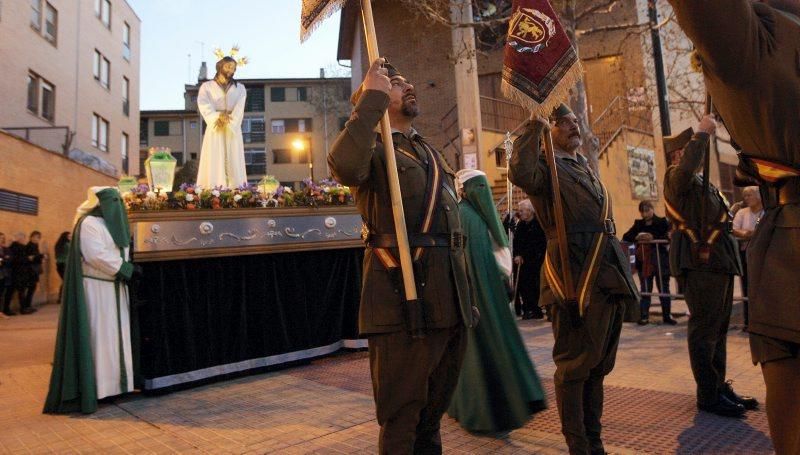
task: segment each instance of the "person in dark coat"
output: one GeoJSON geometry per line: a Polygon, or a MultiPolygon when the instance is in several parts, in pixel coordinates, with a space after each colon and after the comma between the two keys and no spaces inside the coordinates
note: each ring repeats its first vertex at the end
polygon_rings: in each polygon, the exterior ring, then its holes
{"type": "Polygon", "coordinates": [[[606,453],[601,439],[604,379],[613,369],[623,321],[638,317],[638,292],[631,276],[628,260],[616,238],[610,197],[604,185],[590,168],[586,158],[576,152],[582,143],[577,117],[563,103],[553,114],[550,123],[555,151],[568,243],[571,274],[576,279],[578,302],[567,301],[564,289],[561,264],[553,210],[550,172],[541,150],[541,137],[549,121],[540,118],[527,124],[524,131],[515,141],[509,169],[509,179],[528,194],[548,239],[543,273],[548,277],[541,285],[540,303],[551,308],[555,341],[553,349],[555,394],[564,435],[571,454],[606,453]]]}
{"type": "Polygon", "coordinates": [[[748,245],[747,258],[749,265],[749,330],[753,362],[761,365],[767,389],[767,414],[774,447],[779,455],[800,453],[800,364],[800,284],[796,271],[800,269],[800,127],[800,47],[800,0],[702,0],[670,0],[679,24],[697,48],[709,92],[733,139],[741,147],[739,171],[761,187],[765,213],[748,245]]]}
{"type": "Polygon", "coordinates": [[[688,326],[688,345],[691,367],[697,386],[696,393],[697,405],[700,410],[723,416],[739,417],[748,409],[754,409],[759,405],[755,399],[737,395],[726,380],[726,353],[727,335],[732,308],[734,276],[741,275],[738,245],[732,234],[729,206],[722,193],[709,182],[709,190],[705,192],[702,178],[698,174],[709,145],[709,139],[716,129],[716,123],[712,116],[706,116],[700,121],[697,134],[690,128],[676,136],[664,138],[665,150],[671,151],[672,164],[666,172],[664,190],[668,216],[675,227],[670,246],[670,271],[683,285],[685,299],[691,313],[688,326]]]}
{"type": "Polygon", "coordinates": [[[377,419],[380,426],[379,452],[396,454],[417,453],[441,453],[440,421],[448,406],[457,383],[467,343],[466,330],[477,322],[477,314],[473,315],[453,173],[440,154],[411,126],[419,110],[414,86],[383,59],[378,59],[370,66],[361,88],[353,94],[354,112],[333,145],[327,160],[334,178],[342,184],[354,187],[356,205],[368,230],[359,320],[359,330],[369,341],[370,364],[377,419]],[[414,258],[416,281],[425,314],[425,338],[412,338],[403,313],[409,308],[405,300],[397,253],[397,241],[386,169],[386,150],[382,144],[391,139],[394,144],[406,225],[414,258]],[[391,138],[376,136],[375,129],[386,111],[394,130],[391,138]]]}
{"type": "Polygon", "coordinates": [[[6,243],[6,238],[4,233],[0,232],[0,312],[2,312],[3,316],[10,316],[10,310],[6,311],[5,298],[6,288],[11,286],[10,257],[6,243]]]}
{"type": "MultiPolygon", "coordinates": [[[[653,292],[654,286],[654,280],[660,294],[669,294],[670,275],[667,243],[657,244],[648,243],[656,240],[667,241],[669,237],[670,225],[666,218],[656,216],[652,202],[643,200],[639,205],[639,211],[642,218],[635,221],[633,226],[623,235],[623,241],[636,245],[636,266],[639,277],[642,296],[640,303],[641,318],[638,323],[645,326],[649,321],[649,312],[652,296],[643,294],[653,292]]],[[[671,316],[671,299],[668,295],[659,297],[662,310],[662,319],[664,324],[673,325],[678,324],[671,316]]]]}
{"type": "Polygon", "coordinates": [[[22,292],[20,304],[20,314],[32,314],[38,310],[32,306],[33,299],[42,271],[42,264],[46,256],[39,251],[39,243],[41,239],[41,233],[38,231],[33,231],[30,235],[28,243],[24,246],[22,264],[20,270],[18,285],[22,292]]]}
{"type": "Polygon", "coordinates": [[[520,308],[522,312],[522,319],[542,319],[544,315],[539,303],[540,281],[540,272],[545,257],[547,245],[547,238],[539,223],[534,216],[534,209],[529,199],[525,199],[518,204],[520,218],[514,227],[513,248],[516,292],[514,301],[515,309],[520,308]]]}
{"type": "Polygon", "coordinates": [[[26,237],[24,233],[19,232],[15,234],[12,242],[6,250],[6,258],[7,268],[10,278],[5,291],[3,312],[7,315],[12,316],[18,314],[11,309],[11,305],[15,294],[17,295],[20,307],[23,308],[25,294],[26,282],[24,273],[24,269],[26,264],[25,251],[25,241],[26,237]]]}

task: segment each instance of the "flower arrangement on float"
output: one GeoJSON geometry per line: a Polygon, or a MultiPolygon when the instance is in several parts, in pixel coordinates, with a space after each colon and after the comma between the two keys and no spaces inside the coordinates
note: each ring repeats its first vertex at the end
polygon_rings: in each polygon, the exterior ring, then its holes
{"type": "Polygon", "coordinates": [[[291,207],[339,206],[354,204],[350,188],[328,179],[317,182],[307,179],[302,182],[300,189],[295,190],[288,186],[275,185],[271,188],[266,185],[244,185],[234,188],[221,187],[205,188],[195,184],[184,183],[172,194],[152,191],[147,184],[140,184],[121,194],[128,210],[132,211],[153,210],[190,210],[291,207]]]}

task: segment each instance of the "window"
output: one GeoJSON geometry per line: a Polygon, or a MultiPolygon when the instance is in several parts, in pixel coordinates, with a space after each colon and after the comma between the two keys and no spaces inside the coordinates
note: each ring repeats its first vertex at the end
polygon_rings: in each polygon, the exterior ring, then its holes
{"type": "Polygon", "coordinates": [[[298,132],[306,132],[306,124],[305,119],[299,119],[298,122],[298,132]]]}
{"type": "Polygon", "coordinates": [[[285,133],[285,125],[284,120],[272,120],[271,125],[271,130],[273,134],[280,134],[285,133]]]}
{"type": "Polygon", "coordinates": [[[122,160],[122,167],[123,173],[127,175],[129,171],[128,156],[129,136],[123,132],[121,136],[121,149],[120,149],[122,160]]]}
{"type": "Polygon", "coordinates": [[[122,77],[122,98],[123,102],[122,107],[123,113],[125,116],[129,116],[129,79],[126,77],[122,77]]]}
{"type": "Polygon", "coordinates": [[[108,152],[108,142],[109,122],[97,114],[93,114],[92,133],[92,145],[103,151],[108,152]]]}
{"type": "Polygon", "coordinates": [[[54,44],[57,42],[57,36],[58,14],[57,10],[49,3],[46,3],[45,15],[45,19],[44,36],[47,40],[54,44]]]}
{"type": "Polygon", "coordinates": [[[169,121],[154,121],[154,136],[170,136],[170,128],[169,121]]]}
{"type": "Polygon", "coordinates": [[[130,60],[131,53],[130,44],[130,32],[131,34],[130,25],[125,21],[122,29],[123,51],[123,56],[126,60],[130,60]]]}
{"type": "Polygon", "coordinates": [[[28,110],[35,114],[39,112],[38,108],[39,88],[38,84],[39,80],[38,76],[34,74],[28,74],[28,87],[27,106],[28,110]]]}
{"type": "Polygon", "coordinates": [[[30,215],[38,215],[38,197],[14,192],[6,190],[0,190],[0,210],[13,212],[30,215]]]}
{"type": "Polygon", "coordinates": [[[245,149],[245,158],[246,172],[248,176],[262,175],[266,174],[266,154],[264,149],[245,149]]]}
{"type": "Polygon", "coordinates": [[[28,75],[27,109],[32,113],[38,115],[51,122],[54,121],[55,103],[55,88],[53,85],[31,71],[28,75]]]}
{"type": "Polygon", "coordinates": [[[248,87],[246,90],[247,94],[245,108],[245,112],[265,112],[265,95],[263,87],[259,86],[260,87],[248,87]]]}
{"type": "Polygon", "coordinates": [[[190,153],[190,156],[191,160],[196,160],[197,158],[197,153],[190,153]]]}
{"type": "Polygon", "coordinates": [[[279,87],[273,87],[270,89],[271,95],[271,102],[282,102],[286,101],[286,92],[285,88],[279,87]]]}
{"type": "Polygon", "coordinates": [[[94,50],[93,70],[93,74],[95,79],[105,88],[109,88],[110,70],[110,61],[103,56],[98,50],[94,50]]]}
{"type": "Polygon", "coordinates": [[[243,143],[265,142],[265,122],[263,118],[244,118],[242,123],[243,143]]]}
{"type": "Polygon", "coordinates": [[[38,31],[41,29],[42,11],[42,0],[30,0],[31,8],[31,12],[30,23],[31,27],[38,31]]]}
{"type": "Polygon", "coordinates": [[[190,129],[196,129],[197,125],[197,121],[193,120],[189,122],[190,129]]]}
{"type": "Polygon", "coordinates": [[[49,121],[54,121],[55,95],[55,89],[53,85],[43,80],[42,79],[41,84],[42,93],[41,96],[41,116],[49,121]]]}
{"type": "Polygon", "coordinates": [[[276,134],[300,132],[312,132],[312,118],[304,118],[302,119],[276,119],[272,120],[272,132],[276,134]]]}
{"type": "Polygon", "coordinates": [[[111,28],[111,5],[110,0],[95,0],[94,8],[95,12],[95,16],[100,19],[104,26],[109,29],[111,28]]]}
{"type": "Polygon", "coordinates": [[[148,144],[149,126],[147,118],[140,118],[140,147],[146,147],[148,144]]]}
{"type": "Polygon", "coordinates": [[[291,159],[292,157],[291,150],[287,149],[273,149],[273,164],[289,164],[293,161],[291,159]]]}
{"type": "Polygon", "coordinates": [[[307,87],[299,87],[295,90],[297,90],[297,100],[300,101],[307,101],[307,87]]]}

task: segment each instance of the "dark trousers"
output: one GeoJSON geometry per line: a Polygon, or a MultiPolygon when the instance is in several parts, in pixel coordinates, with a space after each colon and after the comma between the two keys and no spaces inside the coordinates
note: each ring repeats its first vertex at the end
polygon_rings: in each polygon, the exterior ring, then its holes
{"type": "Polygon", "coordinates": [[[379,449],[380,454],[442,454],[440,430],[440,421],[448,407],[457,383],[467,343],[466,329],[460,324],[448,329],[429,329],[424,339],[413,339],[405,331],[368,336],[370,364],[377,419],[380,426],[379,449]]]}
{"type": "Polygon", "coordinates": [[[603,380],[613,370],[625,311],[624,303],[616,297],[594,292],[585,314],[582,327],[573,328],[566,310],[557,304],[551,307],[555,342],[552,356],[557,367],[554,378],[557,406],[564,435],[571,454],[587,454],[604,453],[601,437],[603,404],[603,380]]]}
{"type": "Polygon", "coordinates": [[[19,295],[20,307],[23,303],[23,298],[24,288],[19,288],[9,283],[7,283],[4,290],[3,301],[3,312],[7,313],[11,311],[11,304],[15,293],[19,295]]]}
{"type": "Polygon", "coordinates": [[[521,266],[515,267],[516,276],[515,281],[517,287],[514,302],[515,310],[518,315],[525,313],[531,314],[535,317],[539,318],[543,317],[542,309],[539,307],[540,275],[542,265],[545,257],[543,256],[530,259],[526,259],[521,266]]]}
{"type": "MultiPolygon", "coordinates": [[[[748,278],[747,257],[746,250],[740,250],[740,254],[742,269],[741,284],[743,297],[748,297],[748,278]]],[[[748,326],[749,322],[748,310],[749,310],[748,300],[746,298],[743,302],[743,310],[744,326],[748,326]]]]}
{"type": "Polygon", "coordinates": [[[683,278],[685,299],[691,314],[688,324],[688,344],[690,363],[697,386],[697,403],[704,405],[712,405],[717,402],[720,390],[725,381],[726,369],[726,349],[727,335],[732,308],[733,286],[733,275],[720,273],[700,271],[687,271],[683,278]]]}
{"type": "Polygon", "coordinates": [[[25,287],[20,290],[20,309],[23,310],[32,307],[32,302],[38,283],[33,284],[25,287]]]}
{"type": "MultiPolygon", "coordinates": [[[[639,271],[640,287],[642,293],[652,293],[654,288],[654,281],[657,286],[660,294],[669,294],[669,289],[670,277],[669,272],[657,279],[657,275],[652,275],[648,277],[644,277],[639,271]]],[[[671,298],[666,296],[659,297],[662,310],[662,318],[665,321],[671,318],[671,298]]],[[[642,295],[640,302],[641,319],[649,319],[649,313],[652,297],[648,296],[642,295]]]]}

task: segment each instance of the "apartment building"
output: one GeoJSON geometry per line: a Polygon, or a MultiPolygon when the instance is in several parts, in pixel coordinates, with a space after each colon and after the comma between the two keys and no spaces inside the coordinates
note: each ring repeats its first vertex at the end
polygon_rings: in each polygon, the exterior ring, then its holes
{"type": "MultiPolygon", "coordinates": [[[[303,179],[311,177],[320,180],[329,176],[326,157],[327,152],[349,116],[350,78],[320,78],[281,79],[239,79],[248,92],[242,128],[247,172],[249,182],[256,182],[269,173],[286,185],[297,186],[303,179]]],[[[170,147],[180,166],[192,160],[199,160],[206,126],[197,109],[197,94],[202,80],[195,84],[185,86],[185,110],[147,110],[141,112],[140,139],[140,161],[146,159],[147,149],[154,146],[170,147]]]]}
{"type": "Polygon", "coordinates": [[[130,144],[139,135],[139,89],[141,20],[125,0],[15,0],[2,2],[0,10],[0,58],[3,62],[3,76],[0,80],[0,97],[3,101],[3,108],[0,112],[0,128],[49,150],[63,154],[112,176],[138,173],[138,148],[130,144]]]}

